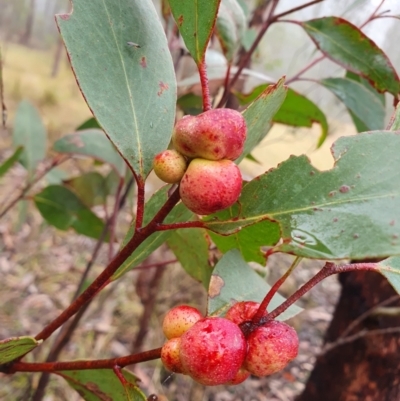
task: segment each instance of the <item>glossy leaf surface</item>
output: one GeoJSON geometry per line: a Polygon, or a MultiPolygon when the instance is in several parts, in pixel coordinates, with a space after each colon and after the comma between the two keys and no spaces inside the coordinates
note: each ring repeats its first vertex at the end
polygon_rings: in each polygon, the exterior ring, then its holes
{"type": "Polygon", "coordinates": [[[15,148],[23,145],[24,151],[20,154],[19,161],[27,170],[30,177],[34,172],[39,162],[43,160],[46,154],[46,130],[37,109],[28,101],[24,100],[19,105],[15,117],[13,129],[13,144],[15,148]]]}
{"type": "MultiPolygon", "coordinates": [[[[155,232],[140,245],[112,276],[111,280],[115,280],[117,279],[140,263],[155,250],[165,242],[169,238],[173,231],[171,230],[165,231],[155,232]]],[[[144,225],[148,224],[160,209],[167,199],[170,186],[164,186],[151,197],[145,206],[144,221],[143,219],[144,225]]],[[[171,212],[165,220],[165,223],[181,222],[190,220],[193,215],[182,203],[179,203],[171,212]]],[[[122,247],[132,238],[135,223],[134,222],[130,229],[126,235],[122,247]]]]}
{"type": "MultiPolygon", "coordinates": [[[[276,223],[268,220],[264,220],[253,225],[247,226],[240,230],[228,236],[220,235],[210,232],[210,235],[213,241],[221,252],[225,253],[232,249],[238,249],[246,262],[253,261],[261,264],[265,264],[265,258],[260,248],[263,246],[273,246],[280,240],[280,234],[279,225],[276,223]]],[[[212,217],[221,220],[228,220],[238,215],[238,206],[234,204],[234,206],[218,213],[212,217]]]]}
{"type": "Polygon", "coordinates": [[[57,185],[50,185],[34,196],[35,203],[39,211],[48,224],[52,225],[61,230],[67,230],[72,227],[78,233],[94,238],[99,238],[104,228],[104,224],[102,220],[93,213],[75,194],[65,187],[57,185]]]}
{"type": "Polygon", "coordinates": [[[208,287],[212,271],[212,267],[209,261],[209,245],[210,245],[206,230],[189,228],[190,229],[179,229],[173,232],[167,241],[168,245],[175,255],[186,272],[195,279],[199,281],[207,288],[208,287]]]}
{"type": "Polygon", "coordinates": [[[383,51],[357,27],[344,19],[337,17],[325,17],[302,22],[301,24],[306,31],[317,46],[327,57],[341,65],[346,69],[363,76],[380,92],[388,91],[396,97],[400,90],[399,78],[389,59],[383,51]]]}
{"type": "MultiPolygon", "coordinates": [[[[215,267],[211,279],[208,295],[208,314],[220,316],[225,314],[230,307],[236,302],[245,301],[250,301],[261,302],[269,291],[270,287],[263,278],[254,271],[242,258],[239,250],[231,250],[222,257],[215,267]]],[[[303,310],[297,306],[293,305],[282,314],[276,320],[287,320],[303,310]]],[[[271,311],[281,304],[285,300],[280,294],[275,294],[271,301],[268,311],[271,311]]]]}
{"type": "Polygon", "coordinates": [[[169,0],[170,7],[175,20],[186,46],[196,63],[199,64],[203,59],[211,35],[214,27],[220,2],[222,0],[197,0],[191,1],[173,0],[169,0]]]}
{"type": "Polygon", "coordinates": [[[146,401],[146,397],[137,385],[138,379],[131,373],[126,370],[121,371],[127,382],[124,386],[114,372],[110,369],[98,369],[96,370],[64,371],[55,373],[64,378],[72,388],[76,390],[85,401],[104,401],[108,400],[117,401],[146,401]]]}
{"type": "Polygon", "coordinates": [[[122,178],[125,174],[125,162],[112,144],[105,135],[103,131],[96,129],[90,129],[77,132],[76,133],[67,135],[56,141],[53,146],[54,150],[60,153],[65,153],[83,155],[92,157],[100,161],[109,163],[122,178]]]}
{"type": "Polygon", "coordinates": [[[384,128],[385,108],[380,98],[360,82],[347,78],[329,78],[321,80],[321,84],[335,94],[337,98],[341,100],[352,114],[356,117],[358,124],[362,124],[361,128],[370,131],[384,128]]]}
{"type": "Polygon", "coordinates": [[[0,365],[7,363],[15,359],[24,355],[40,345],[41,341],[37,341],[32,337],[23,336],[21,337],[13,337],[1,340],[0,341],[0,365]]]}
{"type": "Polygon", "coordinates": [[[247,127],[247,136],[242,156],[236,162],[240,162],[265,136],[268,133],[272,119],[279,109],[284,101],[286,95],[287,89],[284,85],[284,79],[280,79],[275,85],[270,85],[243,111],[243,115],[246,121],[247,127]]]}
{"type": "Polygon", "coordinates": [[[240,214],[227,221],[210,220],[205,223],[210,230],[225,233],[233,233],[240,227],[267,219],[279,223],[283,240],[276,250],[311,258],[330,259],[381,257],[400,254],[400,231],[398,222],[400,214],[400,156],[398,150],[400,146],[400,132],[378,131],[338,139],[332,148],[335,165],[333,169],[321,172],[313,167],[305,156],[293,157],[282,163],[276,168],[256,178],[244,186],[239,202],[241,206],[240,214]]]}
{"type": "Polygon", "coordinates": [[[7,173],[8,170],[17,162],[23,151],[23,146],[18,146],[14,153],[0,165],[0,177],[7,173]]]}
{"type": "Polygon", "coordinates": [[[139,177],[144,179],[150,172],[154,155],[166,148],[169,143],[174,122],[176,98],[176,83],[172,61],[163,28],[151,0],[132,1],[128,0],[73,0],[73,10],[71,14],[58,15],[56,19],[70,59],[76,78],[90,108],[101,127],[139,177]],[[140,47],[131,46],[130,43],[137,43],[140,47]]]}

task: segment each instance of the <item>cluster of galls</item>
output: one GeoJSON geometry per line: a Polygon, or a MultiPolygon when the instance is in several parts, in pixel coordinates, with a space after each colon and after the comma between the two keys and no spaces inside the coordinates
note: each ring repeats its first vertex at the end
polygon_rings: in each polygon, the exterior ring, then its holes
{"type": "Polygon", "coordinates": [[[273,320],[268,321],[260,325],[254,325],[251,321],[261,304],[254,302],[248,301],[235,303],[228,311],[225,318],[217,317],[203,317],[197,309],[189,306],[178,306],[169,311],[164,319],[163,326],[164,333],[168,340],[162,348],[161,357],[164,366],[171,371],[188,375],[201,384],[210,386],[223,384],[234,385],[241,383],[251,374],[260,377],[270,375],[281,370],[293,359],[297,356],[299,343],[296,331],[285,323],[273,320]],[[245,336],[241,327],[250,327],[245,336]]]}
{"type": "Polygon", "coordinates": [[[196,116],[185,116],[175,124],[172,136],[172,142],[175,150],[166,150],[155,156],[153,165],[156,175],[166,183],[180,183],[180,195],[183,203],[196,214],[207,215],[226,208],[234,204],[239,197],[242,187],[242,177],[239,169],[233,161],[242,154],[247,132],[245,121],[241,113],[231,109],[213,109],[196,116]]]}

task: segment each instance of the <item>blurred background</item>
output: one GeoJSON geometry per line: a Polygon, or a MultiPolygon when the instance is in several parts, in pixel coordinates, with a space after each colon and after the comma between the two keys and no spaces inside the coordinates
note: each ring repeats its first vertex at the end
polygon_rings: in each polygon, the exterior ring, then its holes
{"type": "MultiPolygon", "coordinates": [[[[0,161],[11,155],[13,119],[19,102],[25,98],[37,107],[47,130],[49,148],[55,140],[73,131],[91,115],[76,83],[54,20],[54,14],[71,12],[69,0],[0,0],[0,46],[3,65],[4,100],[8,114],[6,128],[0,128],[0,161]]],[[[16,207],[0,224],[0,291],[3,307],[0,312],[0,338],[35,333],[67,306],[81,274],[90,258],[95,241],[71,232],[62,232],[45,224],[36,210],[16,207]]],[[[290,324],[301,330],[300,357],[281,374],[261,380],[250,380],[234,388],[200,388],[184,377],[170,377],[159,364],[141,365],[135,369],[148,393],[166,394],[170,400],[188,400],[241,401],[248,400],[291,401],[303,388],[321,343],[323,333],[329,321],[340,288],[332,277],[310,292],[301,304],[309,309],[290,324]]],[[[137,332],[137,323],[143,314],[147,285],[152,279],[139,271],[131,273],[117,285],[110,285],[94,302],[61,359],[118,356],[131,352],[137,332]]],[[[315,102],[326,115],[329,123],[329,136],[321,148],[315,148],[322,129],[317,123],[311,128],[293,128],[276,124],[253,154],[260,164],[244,161],[241,167],[246,177],[252,178],[291,156],[306,153],[318,169],[332,168],[333,161],[330,155],[330,146],[339,136],[356,134],[356,130],[344,105],[327,90],[312,81],[294,82],[292,87],[315,102]]],[[[301,27],[286,22],[272,25],[254,55],[251,68],[255,72],[245,84],[246,91],[269,80],[276,81],[285,74],[289,79],[320,54],[301,27]]],[[[175,264],[171,263],[158,289],[156,305],[150,317],[151,328],[142,348],[159,347],[164,338],[159,328],[163,314],[172,305],[196,301],[198,306],[205,303],[205,290],[175,264]]],[[[342,17],[357,25],[363,24],[382,0],[326,0],[321,3],[286,17],[303,20],[332,15],[342,17]]],[[[400,20],[386,18],[373,21],[362,30],[388,55],[396,70],[400,72],[400,20]]],[[[0,400],[26,400],[37,383],[38,375],[19,374],[12,377],[1,377],[0,400]]],[[[78,396],[60,379],[53,377],[44,400],[79,400],[78,396]]],[[[26,171],[17,165],[0,183],[0,201],[4,199],[23,182],[26,171]]],[[[332,76],[343,76],[343,69],[328,60],[323,60],[304,75],[314,79],[332,76]]],[[[306,269],[300,269],[285,285],[283,292],[290,293],[321,267],[313,261],[306,269]]],[[[120,214],[119,240],[131,221],[133,208],[129,203],[130,209],[120,214]]],[[[271,259],[269,264],[275,269],[269,280],[274,280],[291,259],[271,259]]],[[[279,13],[306,2],[301,0],[281,0],[275,12],[279,13]]],[[[146,264],[174,258],[169,250],[162,248],[146,264]]],[[[400,1],[386,0],[381,10],[391,9],[391,15],[400,15],[400,1]]],[[[105,250],[96,262],[92,273],[93,277],[102,270],[108,259],[105,250]]],[[[70,171],[83,172],[89,166],[83,162],[65,165],[70,171]]],[[[195,71],[189,64],[178,75],[180,81],[191,77],[195,71]]],[[[48,351],[47,345],[35,351],[35,360],[44,360],[48,351]]],[[[393,110],[392,97],[387,95],[386,107],[388,120],[393,110]]],[[[250,12],[259,1],[239,0],[250,12]]],[[[210,64],[224,63],[214,54],[209,56],[210,64]]],[[[156,8],[160,13],[160,1],[154,1],[156,8]]]]}

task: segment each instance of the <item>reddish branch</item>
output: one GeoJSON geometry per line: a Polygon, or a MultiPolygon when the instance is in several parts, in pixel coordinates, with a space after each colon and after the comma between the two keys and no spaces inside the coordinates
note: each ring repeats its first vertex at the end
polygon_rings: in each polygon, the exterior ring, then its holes
{"type": "Polygon", "coordinates": [[[130,241],[126,244],[105,269],[81,295],[65,310],[36,336],[36,340],[45,340],[56,330],[71,317],[82,307],[88,302],[103,288],[110,282],[110,278],[140,244],[144,242],[150,235],[156,231],[156,226],[162,222],[180,199],[179,192],[177,189],[166,202],[150,223],[145,227],[136,231],[130,241]]]}
{"type": "Polygon", "coordinates": [[[329,276],[345,272],[356,271],[371,271],[380,272],[379,264],[373,263],[360,263],[344,265],[339,266],[329,262],[327,262],[323,268],[312,278],[293,294],[285,301],[266,316],[267,319],[274,319],[281,314],[299,299],[312,288],[321,281],[329,276]]]}
{"type": "Polygon", "coordinates": [[[10,366],[6,373],[25,372],[54,372],[70,370],[106,369],[112,369],[116,366],[123,367],[141,362],[159,359],[161,354],[161,348],[154,349],[133,355],[110,359],[97,360],[87,361],[89,360],[62,362],[30,363],[22,362],[16,362],[10,366]]]}

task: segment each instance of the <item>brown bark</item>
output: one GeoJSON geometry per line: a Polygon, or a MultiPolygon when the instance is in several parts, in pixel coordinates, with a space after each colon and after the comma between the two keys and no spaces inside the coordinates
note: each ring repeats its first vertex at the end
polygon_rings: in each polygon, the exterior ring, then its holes
{"type": "MultiPolygon", "coordinates": [[[[331,323],[326,334],[325,342],[337,345],[318,357],[305,389],[295,401],[400,401],[400,332],[383,332],[386,328],[400,327],[400,316],[391,316],[383,314],[372,314],[358,324],[349,335],[365,331],[360,338],[345,344],[339,344],[338,340],[343,333],[355,319],[378,304],[397,294],[384,277],[375,273],[355,272],[341,275],[342,292],[331,323]],[[378,331],[371,335],[371,330],[378,331]]],[[[400,306],[400,298],[396,298],[389,306],[400,306]]]]}

